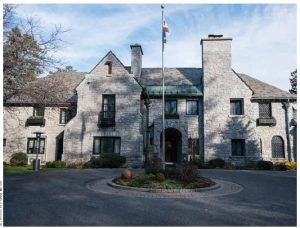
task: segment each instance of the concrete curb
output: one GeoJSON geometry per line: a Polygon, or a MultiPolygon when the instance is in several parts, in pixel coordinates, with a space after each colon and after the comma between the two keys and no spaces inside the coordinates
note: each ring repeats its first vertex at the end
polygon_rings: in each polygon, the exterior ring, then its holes
{"type": "Polygon", "coordinates": [[[107,183],[108,186],[118,189],[125,190],[136,191],[140,192],[159,193],[184,193],[199,192],[203,192],[218,189],[222,186],[217,182],[218,181],[212,179],[216,184],[209,187],[200,188],[192,189],[155,189],[141,188],[131,187],[119,185],[111,181],[110,179],[107,183]]]}

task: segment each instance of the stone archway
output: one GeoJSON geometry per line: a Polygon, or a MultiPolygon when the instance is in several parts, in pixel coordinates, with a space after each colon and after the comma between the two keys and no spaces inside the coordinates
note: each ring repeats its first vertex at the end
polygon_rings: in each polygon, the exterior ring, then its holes
{"type": "MultiPolygon", "coordinates": [[[[180,131],[175,128],[168,128],[166,129],[165,130],[165,162],[168,163],[180,163],[182,159],[182,136],[180,131]]],[[[162,134],[161,132],[160,139],[160,145],[162,148],[162,134]]]]}

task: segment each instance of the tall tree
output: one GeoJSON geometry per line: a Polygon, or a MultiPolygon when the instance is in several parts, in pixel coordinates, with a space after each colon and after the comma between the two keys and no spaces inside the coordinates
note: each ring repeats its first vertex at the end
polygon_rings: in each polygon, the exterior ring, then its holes
{"type": "Polygon", "coordinates": [[[290,84],[291,82],[291,88],[290,91],[289,89],[290,93],[295,94],[297,94],[297,69],[291,73],[290,84]]]}
{"type": "Polygon", "coordinates": [[[10,98],[27,94],[28,97],[31,94],[36,94],[31,86],[27,86],[27,84],[36,79],[42,74],[48,70],[55,67],[60,61],[54,57],[53,53],[59,48],[62,41],[60,37],[64,32],[60,26],[55,26],[54,30],[49,35],[45,37],[39,24],[39,23],[31,18],[28,18],[23,24],[16,24],[15,13],[16,5],[4,4],[3,9],[3,73],[4,103],[6,103],[10,98]]]}

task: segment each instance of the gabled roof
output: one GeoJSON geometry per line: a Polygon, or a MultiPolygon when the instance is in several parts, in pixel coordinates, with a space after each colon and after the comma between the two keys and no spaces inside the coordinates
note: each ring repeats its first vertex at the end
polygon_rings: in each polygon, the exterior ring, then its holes
{"type": "Polygon", "coordinates": [[[237,74],[241,79],[253,92],[252,99],[275,99],[273,100],[289,99],[296,100],[297,98],[296,96],[288,92],[266,83],[242,73],[237,74]]]}
{"type": "Polygon", "coordinates": [[[84,78],[86,73],[84,72],[57,72],[55,73],[28,83],[22,92],[9,99],[6,103],[9,104],[27,104],[44,103],[51,104],[66,103],[70,103],[77,102],[77,97],[74,93],[76,88],[84,78]]]}
{"type": "Polygon", "coordinates": [[[110,51],[102,58],[101,59],[90,71],[89,73],[91,73],[103,60],[107,57],[111,55],[112,56],[126,69],[126,67],[124,65],[116,55],[111,51],[110,51]]]}
{"type": "MultiPolygon", "coordinates": [[[[164,72],[165,84],[167,86],[174,86],[201,85],[202,83],[202,69],[200,68],[165,68],[164,72]]],[[[162,68],[142,68],[141,77],[141,84],[144,86],[159,86],[162,84],[161,69],[162,68]]]]}

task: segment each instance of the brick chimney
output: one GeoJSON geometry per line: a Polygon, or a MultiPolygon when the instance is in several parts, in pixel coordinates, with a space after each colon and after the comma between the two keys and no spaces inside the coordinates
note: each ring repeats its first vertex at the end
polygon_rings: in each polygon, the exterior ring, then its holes
{"type": "Polygon", "coordinates": [[[132,44],[134,45],[130,45],[131,49],[131,73],[136,77],[138,81],[140,80],[142,65],[142,58],[143,52],[142,48],[140,44],[132,44]]]}
{"type": "Polygon", "coordinates": [[[207,70],[204,68],[214,68],[215,70],[226,71],[231,70],[232,63],[231,60],[231,44],[232,38],[224,38],[223,35],[217,35],[211,34],[206,38],[201,39],[202,51],[202,64],[203,70],[207,70]]]}

